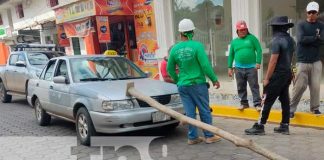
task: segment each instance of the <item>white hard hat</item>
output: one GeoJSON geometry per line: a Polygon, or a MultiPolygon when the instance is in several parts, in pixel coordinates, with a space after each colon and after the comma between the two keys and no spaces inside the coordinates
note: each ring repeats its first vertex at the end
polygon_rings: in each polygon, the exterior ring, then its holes
{"type": "Polygon", "coordinates": [[[318,13],[319,9],[319,4],[317,2],[313,1],[309,3],[308,4],[306,10],[307,12],[312,11],[317,11],[318,13]]]}
{"type": "Polygon", "coordinates": [[[195,29],[194,22],[193,24],[192,20],[188,19],[184,19],[179,22],[178,31],[180,32],[184,32],[191,31],[195,29]]]}

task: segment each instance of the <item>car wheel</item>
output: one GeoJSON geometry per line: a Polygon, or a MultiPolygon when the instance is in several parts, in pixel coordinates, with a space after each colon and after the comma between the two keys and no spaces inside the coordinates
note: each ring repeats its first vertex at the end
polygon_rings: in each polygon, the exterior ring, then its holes
{"type": "Polygon", "coordinates": [[[90,144],[90,140],[91,136],[95,136],[96,135],[96,131],[95,130],[90,116],[88,112],[85,108],[80,108],[77,113],[76,120],[76,128],[77,136],[83,146],[84,145],[89,146],[90,144]]]}
{"type": "Polygon", "coordinates": [[[50,124],[51,120],[51,116],[48,114],[46,112],[42,107],[38,98],[37,98],[34,105],[35,110],[35,114],[37,121],[40,126],[46,126],[50,124]]]}
{"type": "Polygon", "coordinates": [[[4,103],[10,103],[12,99],[12,96],[7,94],[7,91],[3,83],[4,82],[0,82],[0,100],[4,103]]]}

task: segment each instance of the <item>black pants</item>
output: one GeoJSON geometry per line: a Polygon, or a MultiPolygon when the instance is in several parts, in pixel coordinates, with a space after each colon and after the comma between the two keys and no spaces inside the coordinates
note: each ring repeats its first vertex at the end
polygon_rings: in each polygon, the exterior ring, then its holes
{"type": "Polygon", "coordinates": [[[272,76],[268,85],[264,87],[264,92],[263,90],[264,96],[266,93],[266,97],[264,101],[264,105],[261,112],[261,116],[259,120],[259,123],[264,124],[266,124],[268,118],[270,113],[271,108],[278,97],[279,97],[279,101],[281,102],[282,114],[282,119],[281,123],[289,124],[290,116],[289,118],[290,110],[290,105],[289,90],[289,86],[291,82],[292,76],[291,72],[282,73],[274,72],[272,76]]]}

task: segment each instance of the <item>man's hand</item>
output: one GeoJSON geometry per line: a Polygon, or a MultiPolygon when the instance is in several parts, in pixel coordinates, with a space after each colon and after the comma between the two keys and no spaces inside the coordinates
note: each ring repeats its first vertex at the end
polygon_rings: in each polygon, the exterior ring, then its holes
{"type": "Polygon", "coordinates": [[[260,64],[256,64],[256,69],[260,69],[261,67],[261,65],[260,64]]]}
{"type": "Polygon", "coordinates": [[[233,76],[233,68],[229,68],[228,71],[228,76],[232,78],[233,76]]]}
{"type": "Polygon", "coordinates": [[[269,80],[265,79],[263,81],[263,85],[264,87],[268,85],[269,84],[269,80]]]}
{"type": "Polygon", "coordinates": [[[220,88],[220,84],[217,80],[216,82],[213,82],[213,86],[217,89],[220,88]]]}

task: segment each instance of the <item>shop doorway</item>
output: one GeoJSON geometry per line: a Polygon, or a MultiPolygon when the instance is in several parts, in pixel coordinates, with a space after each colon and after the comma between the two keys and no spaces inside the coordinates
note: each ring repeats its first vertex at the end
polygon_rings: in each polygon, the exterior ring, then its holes
{"type": "Polygon", "coordinates": [[[79,38],[75,37],[74,37],[71,38],[72,44],[74,55],[81,55],[81,52],[79,38]]]}
{"type": "Polygon", "coordinates": [[[119,55],[122,55],[126,57],[132,61],[136,60],[134,59],[134,55],[132,54],[137,48],[136,41],[136,37],[134,20],[134,16],[109,16],[110,31],[111,37],[111,42],[106,44],[101,44],[101,53],[102,53],[106,50],[113,50],[117,51],[119,55]]]}

